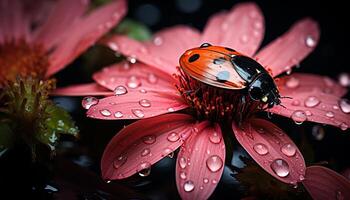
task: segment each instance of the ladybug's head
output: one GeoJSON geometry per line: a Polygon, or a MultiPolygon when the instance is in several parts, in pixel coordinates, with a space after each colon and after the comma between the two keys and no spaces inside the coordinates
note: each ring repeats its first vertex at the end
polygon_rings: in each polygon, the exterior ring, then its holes
{"type": "Polygon", "coordinates": [[[263,73],[261,74],[260,74],[253,80],[249,86],[248,91],[250,98],[256,101],[260,101],[265,104],[267,104],[269,108],[271,108],[275,105],[280,105],[281,101],[280,100],[281,97],[272,77],[267,74],[263,73]]]}

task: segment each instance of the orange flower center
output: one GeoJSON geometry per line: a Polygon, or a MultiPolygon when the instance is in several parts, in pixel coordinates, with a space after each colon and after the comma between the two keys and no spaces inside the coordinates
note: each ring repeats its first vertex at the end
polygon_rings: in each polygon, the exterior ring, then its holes
{"type": "Polygon", "coordinates": [[[8,81],[14,81],[17,76],[23,77],[27,77],[29,76],[43,78],[47,69],[49,65],[48,57],[42,45],[33,44],[29,44],[24,40],[19,40],[15,41],[6,41],[2,44],[0,44],[0,86],[4,85],[8,81]]]}

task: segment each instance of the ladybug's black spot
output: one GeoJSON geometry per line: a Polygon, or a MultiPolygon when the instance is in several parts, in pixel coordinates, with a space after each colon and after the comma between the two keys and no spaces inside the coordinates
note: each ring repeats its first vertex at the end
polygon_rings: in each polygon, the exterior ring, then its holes
{"type": "Polygon", "coordinates": [[[195,54],[191,56],[190,57],[188,60],[190,63],[195,61],[201,56],[199,54],[195,54]]]}
{"type": "Polygon", "coordinates": [[[235,50],[227,47],[224,48],[229,51],[235,52],[235,50]]]}
{"type": "Polygon", "coordinates": [[[217,58],[213,60],[213,63],[218,65],[222,64],[227,60],[225,58],[221,57],[222,58],[217,58]]]}
{"type": "Polygon", "coordinates": [[[210,43],[204,43],[199,47],[202,48],[212,46],[210,43]]]}
{"type": "Polygon", "coordinates": [[[222,82],[228,81],[230,76],[230,73],[227,71],[221,71],[216,75],[217,81],[222,82]]]}

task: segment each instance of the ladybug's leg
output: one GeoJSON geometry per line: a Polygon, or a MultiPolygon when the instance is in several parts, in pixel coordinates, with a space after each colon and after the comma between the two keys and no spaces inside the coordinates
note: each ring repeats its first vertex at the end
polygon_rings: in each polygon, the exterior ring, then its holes
{"type": "Polygon", "coordinates": [[[247,96],[243,95],[242,96],[240,99],[238,109],[237,108],[238,113],[239,117],[238,115],[238,121],[239,119],[238,123],[240,127],[243,120],[243,115],[244,111],[246,108],[247,102],[246,97],[247,96]]]}

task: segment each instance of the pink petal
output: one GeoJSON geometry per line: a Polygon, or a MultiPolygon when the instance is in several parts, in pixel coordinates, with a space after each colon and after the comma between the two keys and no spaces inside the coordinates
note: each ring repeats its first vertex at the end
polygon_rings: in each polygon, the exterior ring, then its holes
{"type": "Polygon", "coordinates": [[[223,172],[225,160],[225,145],[222,136],[221,130],[218,124],[211,125],[207,120],[197,125],[190,137],[181,148],[177,158],[176,173],[176,182],[179,193],[182,199],[206,199],[211,195],[220,179],[223,172]]]}
{"type": "Polygon", "coordinates": [[[140,120],[132,124],[121,130],[118,134],[114,136],[105,149],[101,163],[102,175],[104,179],[122,179],[130,176],[140,171],[149,167],[177,149],[181,145],[192,129],[192,117],[184,114],[169,114],[153,118],[140,120]]]}
{"type": "Polygon", "coordinates": [[[152,42],[147,42],[141,43],[129,38],[122,36],[115,36],[107,40],[107,44],[111,49],[119,52],[127,56],[136,58],[139,61],[147,64],[165,72],[169,74],[176,73],[176,66],[178,66],[179,57],[188,49],[194,47],[199,46],[199,32],[189,27],[183,26],[175,26],[161,31],[155,34],[152,42]]]}
{"type": "Polygon", "coordinates": [[[115,94],[111,91],[95,83],[87,83],[89,84],[84,84],[74,85],[56,89],[51,93],[51,95],[64,96],[110,96],[115,94]]]}
{"type": "Polygon", "coordinates": [[[231,124],[236,138],[249,154],[263,169],[276,178],[283,182],[291,184],[295,184],[303,179],[305,174],[305,163],[302,155],[297,147],[285,132],[272,123],[262,119],[252,119],[247,122],[240,128],[234,123],[231,124]]]}
{"type": "Polygon", "coordinates": [[[320,31],[317,23],[311,19],[307,18],[298,22],[292,26],[290,30],[280,37],[275,40],[267,46],[256,55],[257,61],[267,68],[271,70],[274,76],[276,76],[282,73],[290,70],[292,66],[299,64],[316,46],[319,40],[320,31]]]}
{"type": "Polygon", "coordinates": [[[24,16],[24,15],[21,2],[18,0],[1,0],[0,3],[0,25],[1,29],[0,34],[0,42],[7,40],[18,39],[28,39],[29,26],[29,22],[28,21],[24,16]]]}
{"type": "Polygon", "coordinates": [[[209,22],[204,31],[202,41],[205,42],[210,42],[214,45],[218,45],[230,47],[249,56],[253,55],[259,47],[264,35],[264,20],[263,15],[261,11],[257,5],[253,3],[243,3],[234,7],[230,12],[226,14],[220,13],[214,16],[209,22]]]}
{"type": "Polygon", "coordinates": [[[50,76],[63,68],[72,61],[84,51],[89,47],[95,43],[98,39],[106,33],[117,24],[126,13],[127,7],[125,0],[115,0],[110,3],[95,10],[89,15],[79,19],[69,31],[65,32],[64,38],[62,36],[62,41],[59,45],[50,56],[51,65],[46,74],[46,76],[50,76]]]}
{"type": "Polygon", "coordinates": [[[304,121],[309,121],[333,125],[345,130],[347,129],[350,123],[350,115],[343,112],[342,111],[339,104],[340,100],[340,96],[344,94],[347,91],[329,78],[313,75],[301,74],[297,74],[286,78],[281,79],[278,84],[281,96],[293,97],[292,99],[286,98],[281,99],[282,103],[281,104],[287,108],[280,106],[275,106],[268,111],[276,114],[291,118],[298,123],[302,123],[304,121]],[[294,84],[300,80],[300,85],[294,84]]]}
{"type": "Polygon", "coordinates": [[[320,166],[311,166],[306,169],[306,179],[302,182],[305,187],[312,197],[313,199],[318,200],[325,200],[332,199],[343,200],[350,199],[350,182],[345,178],[334,171],[330,169],[320,166]]]}
{"type": "Polygon", "coordinates": [[[47,18],[46,22],[42,25],[36,30],[35,38],[36,42],[44,44],[47,49],[51,49],[51,47],[59,41],[60,41],[61,37],[65,31],[70,29],[73,24],[82,16],[87,9],[89,5],[89,1],[73,0],[59,0],[54,7],[50,14],[47,18]]]}
{"type": "Polygon", "coordinates": [[[93,77],[96,82],[104,87],[109,89],[113,91],[118,87],[122,86],[126,88],[130,91],[138,91],[142,90],[146,91],[167,91],[173,93],[177,91],[174,85],[175,79],[171,76],[157,69],[144,64],[139,62],[132,64],[128,62],[123,62],[107,67],[102,70],[94,74],[93,77]]]}
{"type": "Polygon", "coordinates": [[[98,104],[90,108],[87,113],[88,117],[107,120],[132,119],[148,118],[167,113],[172,112],[186,108],[188,106],[183,100],[181,96],[176,92],[171,93],[168,91],[147,91],[145,94],[143,91],[131,90],[126,93],[119,96],[112,96],[100,99],[98,104]]]}

